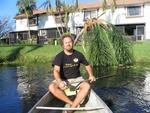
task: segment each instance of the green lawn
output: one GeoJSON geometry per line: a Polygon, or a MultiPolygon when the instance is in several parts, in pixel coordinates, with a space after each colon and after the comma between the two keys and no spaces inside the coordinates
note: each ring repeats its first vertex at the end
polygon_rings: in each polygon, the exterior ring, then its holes
{"type": "Polygon", "coordinates": [[[133,47],[135,59],[137,63],[149,63],[150,65],[150,41],[143,41],[145,42],[141,42],[135,43],[133,47]]]}
{"type": "Polygon", "coordinates": [[[33,46],[8,46],[2,47],[1,45],[0,50],[0,61],[1,63],[4,62],[10,61],[14,63],[21,64],[27,63],[25,64],[32,63],[46,63],[51,61],[58,52],[62,50],[60,46],[46,45],[35,45],[33,46]],[[10,59],[11,57],[11,61],[10,59]]]}
{"type": "MultiPolygon", "coordinates": [[[[9,62],[18,64],[22,64],[39,63],[47,63],[51,62],[56,54],[62,50],[61,46],[47,45],[34,45],[30,46],[0,46],[0,63],[7,63],[9,62]]],[[[146,41],[142,42],[138,42],[134,43],[133,50],[134,50],[134,54],[136,63],[149,63],[150,65],[150,41],[146,41]]],[[[76,49],[83,52],[82,48],[81,46],[77,46],[76,49]]]]}

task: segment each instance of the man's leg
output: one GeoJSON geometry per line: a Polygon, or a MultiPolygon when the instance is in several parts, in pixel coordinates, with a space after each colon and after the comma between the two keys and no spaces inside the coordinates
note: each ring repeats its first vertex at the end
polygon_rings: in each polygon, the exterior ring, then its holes
{"type": "Polygon", "coordinates": [[[64,91],[61,90],[56,83],[51,83],[49,86],[49,91],[57,98],[68,104],[72,105],[73,102],[68,98],[64,92],[64,91]]]}
{"type": "MultiPolygon", "coordinates": [[[[90,84],[88,82],[84,82],[80,84],[79,91],[77,94],[77,95],[72,105],[71,106],[72,108],[77,107],[80,105],[81,101],[83,101],[83,99],[85,99],[88,94],[88,93],[90,89],[90,84]]],[[[66,113],[73,113],[73,111],[69,111],[66,113]]]]}

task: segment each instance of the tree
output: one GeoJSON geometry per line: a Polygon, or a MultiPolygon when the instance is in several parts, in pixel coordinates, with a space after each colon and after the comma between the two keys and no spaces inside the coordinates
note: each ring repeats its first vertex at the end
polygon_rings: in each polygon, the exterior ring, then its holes
{"type": "Polygon", "coordinates": [[[125,35],[125,34],[120,32],[114,25],[107,23],[103,20],[97,19],[99,20],[88,20],[86,24],[85,22],[84,40],[86,42],[84,45],[84,46],[86,49],[85,53],[86,52],[89,59],[90,62],[91,60],[91,64],[95,66],[102,66],[107,67],[107,66],[124,65],[130,65],[134,63],[134,60],[132,47],[132,43],[125,35]]]}
{"type": "Polygon", "coordinates": [[[16,5],[18,8],[20,14],[25,14],[27,18],[27,24],[29,36],[29,39],[31,39],[31,36],[29,22],[29,17],[33,14],[33,10],[37,9],[36,8],[36,0],[18,0],[16,4],[16,5]]]}
{"type": "Polygon", "coordinates": [[[51,5],[51,1],[50,0],[46,0],[45,2],[40,5],[41,6],[37,8],[40,9],[41,7],[45,7],[43,8],[48,10],[52,8],[51,5]]]}
{"type": "MultiPolygon", "coordinates": [[[[60,26],[61,24],[61,28],[60,30],[58,26],[56,22],[56,24],[57,30],[59,34],[59,36],[60,36],[66,32],[69,32],[68,24],[69,20],[69,13],[72,13],[76,11],[78,7],[78,0],[75,0],[75,3],[73,4],[67,4],[66,1],[62,3],[61,0],[55,0],[55,5],[56,5],[55,9],[51,7],[50,7],[48,11],[50,15],[51,14],[54,12],[58,13],[59,17],[61,21],[60,26]]],[[[47,0],[47,1],[43,3],[40,7],[44,5],[45,6],[47,7],[47,5],[48,7],[50,3],[51,5],[50,0],[47,0]]]]}
{"type": "Polygon", "coordinates": [[[117,4],[116,6],[116,0],[103,0],[102,5],[103,10],[111,9],[112,12],[114,12],[116,8],[117,4]]]}
{"type": "Polygon", "coordinates": [[[56,6],[56,11],[60,12],[61,10],[62,4],[60,0],[55,0],[56,4],[55,2],[56,6]]]}
{"type": "Polygon", "coordinates": [[[8,35],[11,30],[12,32],[12,25],[10,23],[9,19],[6,17],[0,17],[0,40],[3,38],[7,37],[7,35],[8,35]]]}

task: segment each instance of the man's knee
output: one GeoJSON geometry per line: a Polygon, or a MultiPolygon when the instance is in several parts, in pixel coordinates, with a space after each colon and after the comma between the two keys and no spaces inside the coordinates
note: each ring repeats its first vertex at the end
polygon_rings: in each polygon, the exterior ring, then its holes
{"type": "Polygon", "coordinates": [[[54,93],[57,87],[55,87],[57,86],[53,83],[49,85],[49,91],[52,93],[54,93]]]}
{"type": "Polygon", "coordinates": [[[83,89],[85,89],[89,90],[90,88],[90,84],[87,82],[83,82],[81,85],[82,90],[83,89]]]}

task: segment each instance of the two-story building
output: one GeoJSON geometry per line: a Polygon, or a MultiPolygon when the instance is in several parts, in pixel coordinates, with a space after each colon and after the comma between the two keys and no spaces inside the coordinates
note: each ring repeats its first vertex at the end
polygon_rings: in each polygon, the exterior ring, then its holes
{"type": "Polygon", "coordinates": [[[150,39],[150,22],[149,20],[150,16],[148,12],[150,11],[150,0],[116,0],[117,4],[117,7],[114,13],[115,14],[107,13],[106,14],[104,18],[111,23],[117,26],[120,30],[124,31],[127,35],[131,36],[133,40],[141,40],[150,39]]]}
{"type": "MultiPolygon", "coordinates": [[[[111,9],[107,9],[103,15],[99,17],[104,11],[102,9],[102,3],[97,2],[89,3],[80,3],[78,6],[78,11],[69,14],[69,20],[68,25],[69,29],[72,34],[78,34],[83,27],[84,25],[84,21],[87,19],[92,18],[96,18],[98,17],[118,27],[119,29],[120,30],[124,32],[134,40],[141,40],[150,39],[150,22],[149,20],[150,16],[148,12],[150,11],[150,0],[138,0],[140,1],[134,0],[116,0],[117,6],[116,5],[116,10],[112,13],[111,9]]],[[[65,13],[62,11],[58,13],[59,12],[53,12],[52,14],[48,14],[47,10],[45,9],[40,9],[42,10],[37,10],[33,12],[33,16],[29,18],[29,28],[27,25],[27,19],[25,15],[23,14],[19,15],[15,17],[16,23],[16,29],[11,37],[11,40],[23,40],[28,38],[28,33],[29,29],[33,38],[38,39],[37,42],[40,41],[40,37],[44,37],[45,39],[50,38],[54,38],[59,37],[59,31],[61,32],[64,26],[62,22],[62,17],[61,19],[60,16],[61,15],[61,18],[65,13]]],[[[108,2],[109,5],[112,2],[108,2]]]]}

